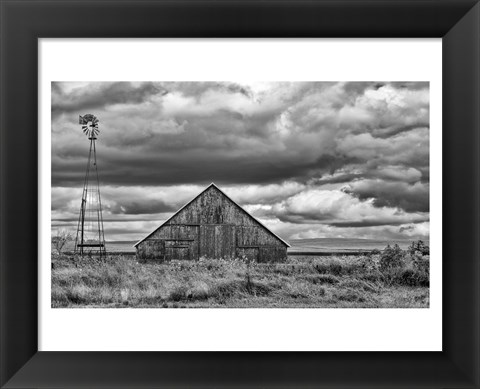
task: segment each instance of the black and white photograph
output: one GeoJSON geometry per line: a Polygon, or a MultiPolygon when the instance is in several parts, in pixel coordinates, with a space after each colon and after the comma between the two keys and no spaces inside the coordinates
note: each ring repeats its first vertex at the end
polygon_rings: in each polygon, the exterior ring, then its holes
{"type": "Polygon", "coordinates": [[[430,82],[395,81],[287,82],[257,81],[79,82],[51,82],[51,308],[430,308],[430,82]]]}

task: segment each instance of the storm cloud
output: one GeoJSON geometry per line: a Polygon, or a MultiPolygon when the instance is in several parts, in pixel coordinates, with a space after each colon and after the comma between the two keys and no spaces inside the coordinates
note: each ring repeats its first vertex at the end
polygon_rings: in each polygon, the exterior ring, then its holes
{"type": "Polygon", "coordinates": [[[285,238],[322,236],[335,237],[350,231],[351,237],[428,236],[429,204],[429,84],[418,82],[251,82],[57,82],[52,84],[52,216],[59,224],[77,216],[89,145],[78,124],[78,116],[91,113],[99,117],[100,135],[97,144],[98,166],[105,208],[106,234],[111,227],[112,238],[141,236],[170,215],[210,183],[215,182],[238,202],[276,232],[282,232],[285,238]]]}

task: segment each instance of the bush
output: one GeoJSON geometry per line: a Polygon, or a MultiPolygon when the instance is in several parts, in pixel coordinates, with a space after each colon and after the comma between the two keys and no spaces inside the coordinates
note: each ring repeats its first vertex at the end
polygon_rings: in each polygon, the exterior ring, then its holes
{"type": "Polygon", "coordinates": [[[406,253],[396,244],[392,247],[389,245],[384,249],[381,255],[380,262],[380,271],[385,274],[395,270],[403,268],[405,264],[405,257],[406,253]]]}
{"type": "Polygon", "coordinates": [[[367,272],[369,273],[374,272],[378,272],[380,267],[380,255],[379,255],[381,252],[377,250],[379,254],[363,256],[358,260],[357,265],[360,270],[362,270],[362,273],[367,272]]]}
{"type": "Polygon", "coordinates": [[[412,269],[405,269],[400,273],[397,281],[399,281],[398,283],[409,286],[415,286],[417,283],[416,276],[416,272],[412,269]]]}
{"type": "Polygon", "coordinates": [[[184,286],[178,286],[171,291],[169,295],[169,300],[178,302],[179,301],[186,299],[187,295],[187,288],[184,286]]]}
{"type": "MultiPolygon", "coordinates": [[[[320,274],[329,274],[337,276],[351,274],[359,270],[359,266],[356,262],[352,262],[350,258],[341,257],[337,257],[337,258],[317,260],[313,261],[311,265],[316,272],[320,274]]],[[[313,268],[309,267],[307,268],[311,270],[313,268]]]]}
{"type": "Polygon", "coordinates": [[[68,242],[73,241],[73,234],[66,230],[60,229],[62,230],[57,230],[56,236],[52,236],[51,240],[52,244],[55,248],[58,254],[61,255],[63,251],[64,247],[68,242]]]}
{"type": "Polygon", "coordinates": [[[414,255],[419,252],[421,256],[428,255],[430,254],[429,250],[429,246],[428,246],[421,240],[417,240],[419,241],[415,241],[408,247],[407,252],[412,255],[414,255]]]}
{"type": "Polygon", "coordinates": [[[343,265],[337,262],[331,262],[329,266],[329,272],[334,275],[338,276],[342,274],[343,270],[343,265]]]}
{"type": "Polygon", "coordinates": [[[415,270],[419,272],[423,272],[424,273],[429,274],[429,255],[421,256],[417,255],[414,255],[412,259],[412,264],[415,270]]]}
{"type": "Polygon", "coordinates": [[[205,300],[209,298],[210,296],[210,289],[207,283],[199,281],[195,282],[194,282],[193,286],[189,289],[187,290],[186,295],[187,298],[193,300],[205,300]]]}
{"type": "Polygon", "coordinates": [[[316,271],[320,274],[326,274],[328,272],[329,268],[329,266],[325,263],[318,263],[313,266],[316,271]]]}
{"type": "Polygon", "coordinates": [[[396,279],[396,283],[407,286],[414,286],[429,287],[429,274],[427,273],[417,271],[414,269],[409,268],[401,271],[396,279]]]}

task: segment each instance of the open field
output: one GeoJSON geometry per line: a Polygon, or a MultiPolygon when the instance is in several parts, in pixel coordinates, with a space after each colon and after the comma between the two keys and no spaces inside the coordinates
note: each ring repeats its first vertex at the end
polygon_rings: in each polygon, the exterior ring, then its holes
{"type": "Polygon", "coordinates": [[[134,256],[110,256],[102,262],[95,258],[53,255],[52,260],[52,307],[123,307],[182,308],[187,307],[234,308],[281,308],[285,307],[336,308],[421,308],[429,306],[429,255],[411,254],[399,248],[358,256],[299,256],[289,257],[287,263],[269,264],[248,263],[244,260],[224,260],[176,261],[168,263],[139,263],[134,256]]]}
{"type": "MultiPolygon", "coordinates": [[[[400,248],[407,249],[411,242],[410,240],[399,240],[393,241],[366,239],[325,238],[314,238],[312,239],[300,239],[290,240],[291,247],[287,250],[290,255],[301,255],[304,253],[309,253],[309,255],[329,255],[333,254],[346,255],[351,254],[355,255],[359,253],[369,252],[375,249],[381,250],[388,244],[398,244],[400,248]]],[[[134,241],[106,241],[107,252],[115,255],[120,254],[130,255],[135,254],[134,241]]],[[[74,241],[70,241],[65,245],[64,252],[72,252],[74,248],[74,241]]]]}

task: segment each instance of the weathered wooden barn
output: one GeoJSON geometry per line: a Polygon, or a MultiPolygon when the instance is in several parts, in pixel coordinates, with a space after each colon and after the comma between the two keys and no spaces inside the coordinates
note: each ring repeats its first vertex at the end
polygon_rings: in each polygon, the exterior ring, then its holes
{"type": "Polygon", "coordinates": [[[174,259],[187,260],[196,260],[201,257],[212,258],[240,258],[245,257],[261,262],[282,261],[286,259],[289,244],[271,231],[242,208],[213,183],[179,210],[153,232],[135,244],[138,259],[170,260],[174,259]]]}

